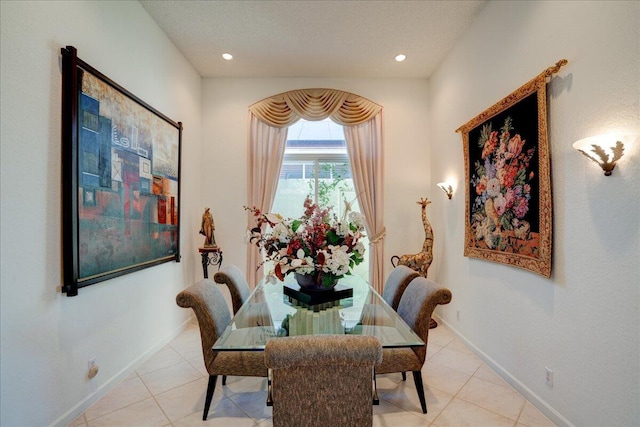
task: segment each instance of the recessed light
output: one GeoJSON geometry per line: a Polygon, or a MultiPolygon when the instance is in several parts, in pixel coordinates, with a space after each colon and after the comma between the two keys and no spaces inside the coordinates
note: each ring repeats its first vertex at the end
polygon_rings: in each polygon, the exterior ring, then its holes
{"type": "Polygon", "coordinates": [[[223,53],[222,56],[225,60],[231,60],[233,59],[233,55],[229,53],[223,53]]]}
{"type": "Polygon", "coordinates": [[[406,58],[406,56],[404,54],[400,54],[396,56],[395,59],[397,62],[401,62],[405,60],[406,58]]]}

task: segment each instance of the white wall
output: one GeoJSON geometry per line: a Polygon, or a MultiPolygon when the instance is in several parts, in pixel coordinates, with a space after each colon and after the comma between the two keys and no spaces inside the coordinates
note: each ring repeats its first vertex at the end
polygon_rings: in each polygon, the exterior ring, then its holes
{"type": "Polygon", "coordinates": [[[1,276],[1,426],[39,426],[69,422],[118,379],[169,340],[181,328],[189,313],[175,304],[175,295],[199,273],[195,237],[200,224],[201,132],[201,79],[137,2],[2,2],[1,7],[1,246],[2,261],[1,276]],[[61,161],[60,124],[61,88],[60,47],[75,45],[81,58],[174,120],[183,122],[183,171],[182,210],[181,263],[168,263],[81,289],[77,297],[69,298],[57,291],[61,284],[61,161]],[[87,361],[95,356],[100,367],[98,377],[87,380],[87,361]]]}
{"type": "Polygon", "coordinates": [[[453,291],[453,302],[442,309],[443,319],[527,396],[538,401],[538,405],[558,423],[585,426],[640,426],[640,224],[640,144],[630,148],[611,176],[605,178],[599,168],[570,147],[573,142],[583,137],[615,131],[640,131],[640,3],[602,1],[562,2],[490,2],[467,33],[430,80],[429,90],[432,151],[432,183],[449,176],[457,179],[459,189],[449,205],[434,208],[434,228],[443,236],[436,241],[438,279],[453,291]],[[503,265],[463,257],[464,223],[464,172],[461,136],[454,130],[562,58],[569,61],[548,87],[549,121],[554,212],[553,271],[551,279],[503,265]],[[551,390],[544,383],[545,366],[554,370],[555,384],[551,390]]]}
{"type": "Polygon", "coordinates": [[[431,155],[427,137],[428,129],[427,80],[408,79],[331,79],[309,78],[277,79],[216,79],[203,79],[203,137],[206,187],[203,191],[203,199],[210,207],[216,223],[216,240],[224,252],[224,264],[237,264],[243,271],[246,267],[246,215],[242,207],[247,204],[246,179],[248,106],[264,98],[290,90],[308,88],[330,88],[355,93],[383,106],[383,129],[385,164],[385,220],[387,231],[385,255],[385,268],[390,268],[390,255],[417,252],[421,249],[424,235],[419,206],[414,203],[422,197],[434,198],[433,205],[444,204],[445,199],[439,190],[431,190],[429,165],[431,155]]]}

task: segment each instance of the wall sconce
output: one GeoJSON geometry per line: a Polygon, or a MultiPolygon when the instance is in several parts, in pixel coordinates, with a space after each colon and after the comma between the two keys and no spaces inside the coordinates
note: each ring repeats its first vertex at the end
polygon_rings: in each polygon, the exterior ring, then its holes
{"type": "Polygon", "coordinates": [[[451,199],[453,194],[453,186],[450,184],[446,182],[442,182],[437,184],[437,186],[447,195],[448,199],[451,199]]]}
{"type": "Polygon", "coordinates": [[[605,176],[610,176],[618,161],[623,156],[625,147],[623,142],[618,137],[607,135],[599,135],[582,139],[575,142],[572,146],[588,158],[598,164],[603,170],[605,176]]]}

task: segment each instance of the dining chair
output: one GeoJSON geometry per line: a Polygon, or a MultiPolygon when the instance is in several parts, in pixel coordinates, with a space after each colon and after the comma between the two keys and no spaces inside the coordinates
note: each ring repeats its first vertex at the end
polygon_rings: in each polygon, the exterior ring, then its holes
{"type": "Polygon", "coordinates": [[[410,348],[393,348],[383,349],[383,361],[376,369],[376,374],[383,374],[400,372],[402,373],[412,371],[415,385],[421,405],[423,413],[427,413],[427,408],[421,372],[426,356],[430,318],[436,306],[442,304],[448,304],[452,297],[451,291],[429,279],[419,276],[411,281],[401,298],[397,311],[400,316],[424,342],[425,346],[410,348]]]}
{"type": "MultiPolygon", "coordinates": [[[[402,295],[409,284],[414,278],[419,276],[418,272],[404,265],[399,265],[393,269],[386,279],[382,293],[382,297],[388,305],[392,307],[394,311],[396,311],[402,295]]],[[[364,325],[393,326],[393,324],[385,324],[389,318],[379,312],[384,310],[381,306],[373,304],[368,304],[363,307],[360,323],[364,325]]],[[[403,380],[406,380],[406,374],[403,373],[403,380]]]]}
{"type": "Polygon", "coordinates": [[[232,351],[216,352],[212,350],[213,345],[231,320],[231,315],[225,298],[214,282],[208,279],[204,279],[182,291],[175,297],[177,305],[184,308],[192,308],[196,316],[198,322],[201,338],[204,363],[209,376],[203,415],[203,421],[207,419],[215,388],[218,375],[223,375],[267,377],[269,372],[264,363],[264,355],[260,352],[244,351],[232,351]]]}
{"type": "Polygon", "coordinates": [[[223,267],[217,272],[214,275],[214,282],[221,284],[225,284],[229,289],[231,295],[233,310],[234,315],[248,298],[250,295],[250,290],[249,285],[242,271],[235,265],[228,265],[223,267]]]}
{"type": "Polygon", "coordinates": [[[373,421],[372,397],[373,393],[373,368],[381,363],[382,351],[379,340],[373,336],[343,335],[317,335],[278,338],[267,342],[264,354],[265,364],[272,372],[273,427],[371,426],[373,421]]]}
{"type": "MultiPolygon", "coordinates": [[[[235,265],[227,265],[214,274],[214,281],[220,284],[224,284],[228,287],[232,300],[233,314],[235,315],[243,304],[249,299],[251,293],[248,282],[239,267],[235,265]]],[[[244,316],[248,320],[243,324],[237,323],[236,327],[272,326],[272,320],[267,304],[255,304],[249,309],[254,313],[250,316],[244,316]]],[[[227,376],[225,374],[222,379],[222,385],[226,385],[227,376]]]]}
{"type": "Polygon", "coordinates": [[[413,279],[419,276],[418,272],[404,265],[399,265],[393,269],[387,278],[384,285],[382,297],[393,309],[397,311],[400,300],[406,288],[413,279]]]}

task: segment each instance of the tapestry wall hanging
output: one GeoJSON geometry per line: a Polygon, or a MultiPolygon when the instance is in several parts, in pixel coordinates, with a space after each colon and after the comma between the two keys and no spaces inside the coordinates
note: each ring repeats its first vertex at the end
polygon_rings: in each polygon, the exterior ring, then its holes
{"type": "Polygon", "coordinates": [[[547,131],[546,83],[548,78],[568,62],[563,59],[455,131],[462,133],[465,168],[466,207],[464,255],[522,268],[547,277],[551,276],[552,244],[552,203],[549,149],[547,131]]]}
{"type": "Polygon", "coordinates": [[[61,290],[69,296],[77,295],[79,288],[162,263],[180,260],[179,241],[180,167],[182,124],[171,120],[77,57],[77,50],[72,45],[62,49],[62,122],[63,236],[63,256],[64,282],[61,290]]]}

